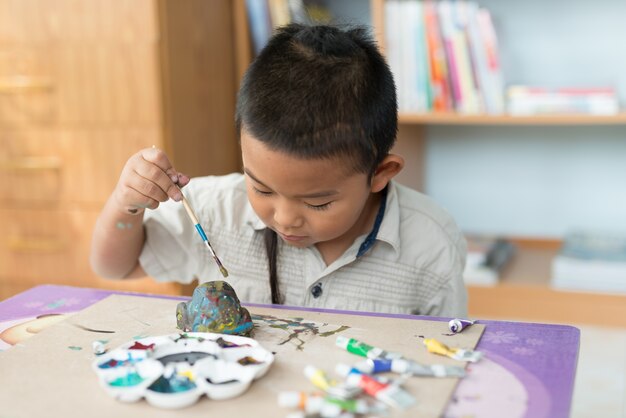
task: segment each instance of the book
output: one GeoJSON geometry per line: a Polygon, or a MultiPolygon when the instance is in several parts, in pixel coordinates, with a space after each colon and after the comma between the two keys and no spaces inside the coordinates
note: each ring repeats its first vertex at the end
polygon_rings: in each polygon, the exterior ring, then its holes
{"type": "Polygon", "coordinates": [[[406,31],[411,42],[407,42],[409,60],[411,64],[407,72],[412,80],[410,89],[411,95],[410,99],[409,110],[421,113],[432,111],[432,97],[430,79],[430,69],[428,63],[428,58],[429,54],[426,39],[424,15],[424,6],[423,2],[413,1],[405,3],[406,7],[407,24],[406,31]]]}
{"type": "Polygon", "coordinates": [[[401,67],[401,48],[400,35],[399,31],[394,28],[394,25],[399,16],[399,11],[400,3],[396,0],[389,0],[384,3],[385,10],[384,15],[385,19],[384,30],[385,28],[386,50],[386,58],[391,71],[393,75],[394,81],[397,87],[397,96],[398,106],[402,111],[402,91],[399,87],[403,84],[399,70],[401,67]]]}
{"type": "Polygon", "coordinates": [[[291,23],[291,17],[288,0],[268,0],[269,9],[271,21],[272,28],[282,27],[291,23]]]}
{"type": "Polygon", "coordinates": [[[431,0],[424,1],[424,21],[430,71],[430,78],[432,98],[432,110],[439,112],[445,112],[452,110],[452,100],[449,82],[448,70],[444,46],[439,25],[439,20],[435,3],[431,0]]]}
{"type": "Polygon", "coordinates": [[[290,17],[291,22],[302,24],[310,24],[310,17],[308,16],[306,8],[303,0],[288,0],[288,6],[290,17]]]}
{"type": "Polygon", "coordinates": [[[269,5],[266,0],[246,0],[246,7],[250,32],[250,36],[255,57],[257,55],[258,55],[268,42],[272,34],[272,25],[269,5]]]}
{"type": "Polygon", "coordinates": [[[484,112],[495,114],[504,113],[504,93],[497,48],[497,39],[489,12],[471,1],[429,0],[386,0],[384,4],[385,10],[385,30],[387,59],[395,78],[398,94],[398,106],[401,112],[421,113],[454,111],[464,114],[479,114],[484,112]]]}
{"type": "Polygon", "coordinates": [[[437,3],[437,10],[438,14],[442,39],[447,62],[449,80],[453,101],[455,111],[461,111],[463,99],[460,83],[459,67],[457,54],[454,45],[455,28],[452,13],[452,6],[450,2],[446,1],[441,1],[437,3]]]}
{"type": "Polygon", "coordinates": [[[551,283],[554,288],[570,290],[592,291],[618,293],[626,293],[626,233],[622,234],[605,232],[573,231],[566,235],[562,247],[552,263],[552,278],[551,283]]]}
{"type": "Polygon", "coordinates": [[[250,33],[250,39],[255,57],[263,49],[277,28],[293,23],[297,23],[307,25],[332,22],[333,17],[328,7],[321,0],[246,0],[245,2],[250,33]]]}
{"type": "Polygon", "coordinates": [[[480,88],[479,90],[476,69],[476,65],[470,51],[470,43],[468,26],[469,22],[468,7],[476,4],[460,0],[452,2],[453,8],[453,17],[455,32],[453,36],[453,44],[457,61],[462,101],[460,108],[460,112],[466,114],[477,114],[483,112],[483,103],[480,88]]]}
{"type": "Polygon", "coordinates": [[[475,76],[481,102],[481,107],[487,114],[499,114],[504,113],[504,90],[498,55],[497,39],[489,11],[478,7],[476,3],[468,2],[466,6],[468,18],[468,36],[472,60],[474,64],[475,76]]]}
{"type": "Polygon", "coordinates": [[[564,114],[569,113],[599,115],[616,115],[619,111],[619,103],[615,89],[609,87],[589,88],[547,88],[524,86],[512,86],[507,89],[507,106],[509,114],[519,116],[545,114],[564,114]]]}
{"type": "Polygon", "coordinates": [[[502,237],[479,236],[472,235],[466,237],[468,245],[466,264],[463,275],[465,283],[469,285],[476,285],[491,286],[497,284],[500,278],[501,273],[513,257],[515,252],[515,246],[509,241],[502,237]]]}

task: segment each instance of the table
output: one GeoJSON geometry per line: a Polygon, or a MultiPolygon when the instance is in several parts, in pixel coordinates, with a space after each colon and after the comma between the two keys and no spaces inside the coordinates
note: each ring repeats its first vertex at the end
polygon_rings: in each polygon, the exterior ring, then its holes
{"type": "MultiPolygon", "coordinates": [[[[500,417],[504,413],[509,417],[569,417],[579,347],[580,333],[578,329],[571,326],[484,320],[479,322],[487,326],[477,349],[485,353],[485,359],[469,366],[472,371],[458,386],[445,414],[446,418],[469,416],[480,417],[500,417]]],[[[139,296],[184,300],[188,298],[51,285],[41,285],[0,302],[0,331],[21,322],[52,313],[60,314],[76,312],[97,302],[112,294],[129,294],[139,296]]],[[[312,311],[398,318],[410,318],[445,321],[450,319],[407,315],[399,315],[314,309],[305,309],[312,311]]],[[[300,307],[280,306],[279,309],[304,309],[300,307]]],[[[262,307],[267,305],[245,304],[249,307],[262,307]]],[[[9,348],[5,343],[0,350],[9,348]]]]}

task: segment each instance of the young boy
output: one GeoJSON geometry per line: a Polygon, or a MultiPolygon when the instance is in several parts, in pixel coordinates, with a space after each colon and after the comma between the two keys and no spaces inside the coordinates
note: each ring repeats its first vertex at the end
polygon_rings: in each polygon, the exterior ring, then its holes
{"type": "Polygon", "coordinates": [[[94,270],[102,276],[120,278],[150,275],[159,281],[201,282],[223,278],[180,204],[182,187],[222,262],[231,275],[227,278],[242,301],[338,309],[466,317],[466,294],[462,277],[466,251],[464,239],[451,217],[424,195],[390,181],[404,166],[403,158],[389,153],[397,132],[397,109],[395,88],[390,70],[365,29],[343,30],[328,26],[307,27],[293,24],[280,29],[246,72],[238,97],[236,120],[242,150],[243,174],[189,179],[175,169],[160,149],[144,149],[129,159],[113,193],[98,220],[94,233],[91,260],[94,270]]]}

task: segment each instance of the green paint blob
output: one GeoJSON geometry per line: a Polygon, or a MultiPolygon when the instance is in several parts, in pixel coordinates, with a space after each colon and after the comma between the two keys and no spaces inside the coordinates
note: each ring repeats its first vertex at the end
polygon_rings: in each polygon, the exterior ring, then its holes
{"type": "Polygon", "coordinates": [[[134,386],[140,383],[144,380],[138,373],[135,372],[127,374],[126,376],[124,376],[116,379],[108,383],[110,386],[119,387],[127,387],[134,386]]]}
{"type": "Polygon", "coordinates": [[[76,346],[68,346],[68,349],[76,351],[78,351],[82,350],[82,347],[76,346]]]}

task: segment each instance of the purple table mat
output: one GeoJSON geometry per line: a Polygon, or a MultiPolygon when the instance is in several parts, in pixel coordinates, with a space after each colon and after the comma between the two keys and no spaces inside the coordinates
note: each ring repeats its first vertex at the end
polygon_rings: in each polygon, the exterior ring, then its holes
{"type": "MultiPolygon", "coordinates": [[[[529,395],[524,417],[569,417],[579,348],[580,331],[574,326],[486,320],[478,320],[487,327],[476,349],[484,352],[488,358],[510,371],[524,386],[529,395]]],[[[190,298],[53,285],[40,285],[0,302],[0,322],[54,313],[69,313],[78,311],[95,303],[112,294],[121,294],[148,297],[156,297],[177,300],[186,300],[190,298]]],[[[275,305],[273,308],[383,317],[447,321],[451,318],[443,318],[409,315],[400,315],[294,307],[275,305]]],[[[266,307],[269,305],[251,304],[244,305],[254,307],[266,307]]]]}

